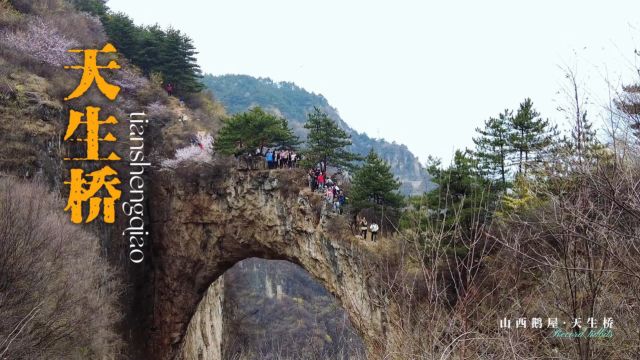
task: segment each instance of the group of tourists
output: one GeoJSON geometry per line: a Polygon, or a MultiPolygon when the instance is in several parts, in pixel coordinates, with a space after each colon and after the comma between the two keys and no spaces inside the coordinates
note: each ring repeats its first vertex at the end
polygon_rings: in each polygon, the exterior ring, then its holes
{"type": "Polygon", "coordinates": [[[336,180],[327,175],[327,172],[322,170],[321,165],[315,169],[310,169],[308,173],[308,180],[309,186],[312,191],[316,191],[321,193],[325,196],[325,200],[337,214],[342,214],[343,208],[347,200],[346,194],[344,192],[339,186],[336,180]]]}
{"type": "MultiPolygon", "coordinates": [[[[323,194],[326,202],[330,205],[337,214],[342,214],[344,206],[348,199],[343,189],[340,188],[339,181],[334,177],[329,176],[323,163],[314,168],[309,170],[307,174],[309,188],[313,191],[323,194]]],[[[374,222],[368,224],[365,217],[356,216],[354,224],[359,231],[358,237],[367,240],[367,232],[371,232],[371,240],[376,241],[379,229],[379,225],[374,222]]]]}
{"type": "Polygon", "coordinates": [[[300,156],[294,151],[289,149],[277,150],[268,149],[264,155],[266,164],[268,169],[287,168],[296,168],[297,166],[298,160],[300,160],[300,156]]]}
{"type": "MultiPolygon", "coordinates": [[[[314,192],[322,194],[327,204],[332,208],[335,213],[342,214],[345,205],[348,199],[338,180],[343,176],[340,172],[336,173],[333,177],[328,174],[326,165],[321,161],[316,167],[309,170],[307,174],[309,188],[314,192]]],[[[289,169],[298,167],[298,162],[302,160],[300,155],[293,150],[287,149],[266,149],[266,152],[260,148],[256,149],[255,156],[264,158],[264,162],[267,169],[289,169]]],[[[379,229],[379,225],[375,223],[368,224],[365,217],[356,216],[355,225],[359,230],[359,237],[366,240],[368,232],[371,232],[371,240],[376,241],[377,236],[379,229]]]]}
{"type": "Polygon", "coordinates": [[[373,222],[369,225],[367,222],[366,217],[358,217],[357,215],[356,219],[356,223],[360,230],[360,236],[364,239],[366,240],[367,236],[367,232],[370,231],[371,233],[371,239],[372,241],[376,241],[377,234],[379,230],[379,225],[374,222],[373,222]]]}

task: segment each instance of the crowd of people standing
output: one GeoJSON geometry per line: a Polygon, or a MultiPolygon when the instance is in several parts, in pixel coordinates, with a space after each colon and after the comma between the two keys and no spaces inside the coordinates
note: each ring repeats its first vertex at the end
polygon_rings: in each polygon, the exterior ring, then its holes
{"type": "MultiPolygon", "coordinates": [[[[339,182],[336,178],[331,176],[324,169],[324,164],[320,164],[315,168],[308,171],[307,176],[310,189],[315,192],[323,194],[326,202],[331,206],[336,213],[343,214],[343,209],[348,199],[344,190],[340,186],[339,182]]],[[[365,217],[356,216],[354,225],[359,229],[359,237],[363,239],[367,239],[367,233],[371,232],[371,241],[376,241],[379,229],[379,225],[374,222],[368,224],[365,217]]]]}
{"type": "Polygon", "coordinates": [[[268,149],[264,155],[266,164],[268,169],[287,168],[296,168],[300,157],[295,151],[287,149],[280,150],[276,150],[268,149]]]}
{"type": "Polygon", "coordinates": [[[308,181],[310,190],[319,192],[323,194],[326,202],[331,206],[336,213],[342,214],[343,208],[347,200],[346,194],[339,186],[337,180],[330,177],[325,170],[324,172],[321,166],[314,169],[310,169],[308,173],[308,181]]]}

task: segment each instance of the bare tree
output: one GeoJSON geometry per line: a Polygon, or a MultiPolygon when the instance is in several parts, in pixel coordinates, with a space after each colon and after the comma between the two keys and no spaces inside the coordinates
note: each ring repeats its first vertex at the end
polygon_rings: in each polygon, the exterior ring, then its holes
{"type": "Polygon", "coordinates": [[[115,332],[115,326],[121,317],[116,305],[119,288],[115,272],[100,257],[97,239],[77,226],[72,225],[62,214],[60,201],[49,194],[43,186],[25,183],[9,178],[0,178],[0,315],[0,359],[75,359],[85,358],[108,359],[116,357],[122,344],[115,332]]]}

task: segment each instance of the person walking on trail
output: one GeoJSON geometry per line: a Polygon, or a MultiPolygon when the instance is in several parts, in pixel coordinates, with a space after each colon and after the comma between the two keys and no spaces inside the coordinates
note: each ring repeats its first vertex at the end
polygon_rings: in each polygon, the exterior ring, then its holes
{"type": "Polygon", "coordinates": [[[346,198],[342,191],[339,191],[338,200],[337,199],[338,205],[338,209],[337,209],[339,214],[342,214],[342,209],[346,201],[346,198]]]}
{"type": "Polygon", "coordinates": [[[311,168],[308,173],[309,186],[311,190],[311,191],[315,191],[317,188],[317,178],[314,171],[311,168]]]}
{"type": "Polygon", "coordinates": [[[374,221],[370,226],[369,230],[371,231],[371,239],[374,243],[376,241],[376,237],[379,229],[378,223],[377,225],[374,221]]]}
{"type": "Polygon", "coordinates": [[[296,168],[297,167],[296,165],[297,159],[297,155],[296,153],[292,151],[291,154],[291,166],[292,168],[296,168]]]}
{"type": "Polygon", "coordinates": [[[167,83],[169,84],[166,84],[165,89],[168,95],[171,96],[173,95],[173,91],[174,89],[172,84],[171,83],[167,83]]]}
{"type": "Polygon", "coordinates": [[[325,192],[325,196],[328,203],[332,204],[334,199],[334,195],[333,191],[331,187],[327,187],[326,191],[325,192]]]}
{"type": "Polygon", "coordinates": [[[326,176],[326,180],[325,180],[327,187],[332,187],[334,185],[333,182],[333,181],[330,176],[326,176]]]}
{"type": "Polygon", "coordinates": [[[366,226],[368,225],[365,217],[363,216],[360,221],[360,226],[361,234],[362,238],[366,240],[368,227],[366,226]]]}

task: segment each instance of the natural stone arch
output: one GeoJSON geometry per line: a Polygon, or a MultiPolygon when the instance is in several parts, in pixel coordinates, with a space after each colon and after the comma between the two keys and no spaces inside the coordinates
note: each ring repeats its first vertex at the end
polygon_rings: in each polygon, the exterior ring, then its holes
{"type": "Polygon", "coordinates": [[[152,196],[153,268],[154,287],[153,298],[152,331],[149,344],[151,356],[155,359],[170,359],[175,357],[180,347],[189,322],[209,286],[234,264],[249,257],[255,257],[289,261],[302,267],[322,284],[342,304],[356,330],[361,334],[370,358],[375,358],[381,351],[380,346],[385,320],[385,310],[374,301],[375,287],[370,282],[362,264],[362,257],[358,245],[351,241],[332,239],[325,230],[326,222],[321,197],[304,189],[305,175],[299,170],[242,172],[220,167],[202,167],[178,170],[179,174],[161,170],[156,177],[152,196]]]}

